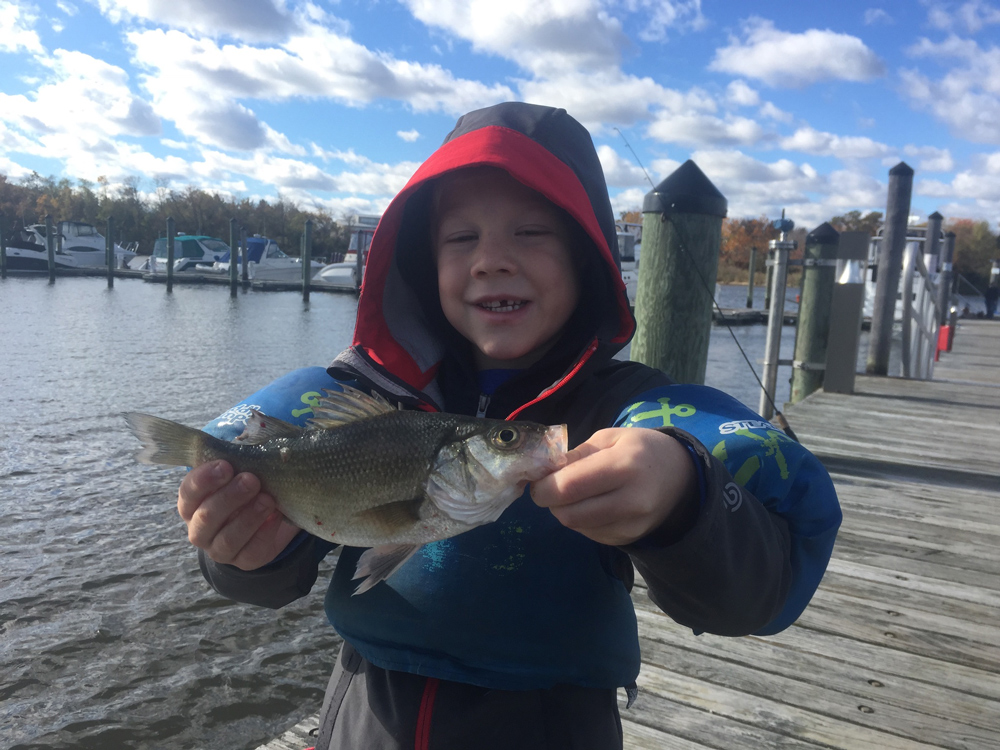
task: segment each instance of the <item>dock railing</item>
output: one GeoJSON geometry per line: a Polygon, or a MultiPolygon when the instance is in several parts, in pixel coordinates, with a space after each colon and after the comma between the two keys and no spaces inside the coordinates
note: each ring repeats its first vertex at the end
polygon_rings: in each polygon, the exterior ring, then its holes
{"type": "Polygon", "coordinates": [[[904,258],[902,300],[902,377],[927,380],[932,378],[937,344],[940,315],[938,311],[938,291],[931,279],[922,257],[917,243],[908,243],[904,258]]]}

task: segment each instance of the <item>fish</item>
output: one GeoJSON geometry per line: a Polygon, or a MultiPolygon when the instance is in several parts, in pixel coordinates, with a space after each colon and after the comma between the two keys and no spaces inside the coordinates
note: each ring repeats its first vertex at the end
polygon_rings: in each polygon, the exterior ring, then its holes
{"type": "Polygon", "coordinates": [[[279,511],[292,523],[318,537],[337,544],[368,548],[359,558],[353,579],[360,580],[354,594],[361,594],[392,575],[425,544],[449,538],[494,521],[522,494],[525,487],[567,464],[567,425],[548,426],[528,421],[509,421],[397,408],[381,396],[343,385],[343,391],[327,390],[313,408],[313,416],[303,428],[251,409],[244,432],[232,443],[176,422],[136,411],[122,415],[142,445],[136,459],[143,463],[194,467],[217,459],[227,460],[237,472],[251,472],[259,478],[262,491],[274,497],[279,511]]]}

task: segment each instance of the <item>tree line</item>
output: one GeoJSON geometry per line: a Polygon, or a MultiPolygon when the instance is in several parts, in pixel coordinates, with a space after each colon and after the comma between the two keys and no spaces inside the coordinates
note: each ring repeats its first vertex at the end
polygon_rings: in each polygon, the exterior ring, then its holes
{"type": "Polygon", "coordinates": [[[339,223],[329,212],[305,210],[280,196],[277,201],[227,197],[193,187],[175,191],[159,184],[151,197],[144,196],[139,189],[140,180],[136,177],[127,177],[119,187],[111,188],[107,179],[100,177],[97,181],[57,179],[33,174],[17,183],[0,174],[0,212],[5,218],[7,234],[31,224],[43,223],[46,215],[51,214],[54,222],[69,220],[94,224],[103,235],[108,217],[114,218],[114,240],[121,244],[137,241],[140,254],[151,254],[154,240],[166,235],[166,218],[173,217],[177,232],[217,237],[228,243],[231,218],[250,235],[257,234],[271,238],[289,255],[298,256],[306,220],[312,220],[312,255],[314,259],[341,260],[349,244],[351,226],[345,216],[339,223]]]}
{"type": "MultiPolygon", "coordinates": [[[[747,281],[752,247],[757,249],[757,271],[761,270],[770,240],[778,238],[778,232],[773,228],[771,219],[765,216],[754,218],[727,218],[723,220],[719,265],[719,281],[747,281]]],[[[984,292],[989,282],[992,259],[1000,257],[999,237],[991,230],[988,222],[964,218],[945,220],[943,227],[944,232],[954,232],[956,236],[953,269],[967,279],[980,293],[984,292]]],[[[882,226],[882,212],[874,211],[864,214],[856,210],[830,218],[829,223],[838,231],[862,231],[874,236],[882,226]]],[[[789,238],[798,241],[798,250],[789,257],[801,257],[807,232],[804,228],[797,228],[789,238]]],[[[640,212],[622,213],[622,221],[641,223],[642,217],[640,212]]]]}

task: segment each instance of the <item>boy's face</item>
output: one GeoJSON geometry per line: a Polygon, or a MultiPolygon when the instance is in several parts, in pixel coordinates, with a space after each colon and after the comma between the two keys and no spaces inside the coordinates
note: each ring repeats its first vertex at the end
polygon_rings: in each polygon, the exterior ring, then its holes
{"type": "Polygon", "coordinates": [[[440,302],[446,318],[476,349],[476,365],[480,368],[523,368],[540,359],[553,343],[578,303],[579,288],[569,246],[570,233],[562,214],[547,199],[520,183],[499,168],[481,167],[462,170],[443,178],[436,187],[432,240],[437,264],[440,302]]]}

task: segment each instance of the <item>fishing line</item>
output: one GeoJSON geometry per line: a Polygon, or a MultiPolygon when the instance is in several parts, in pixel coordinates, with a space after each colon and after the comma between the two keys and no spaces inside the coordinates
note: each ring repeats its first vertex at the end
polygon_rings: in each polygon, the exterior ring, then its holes
{"type": "MultiPolygon", "coordinates": [[[[782,412],[778,409],[773,399],[761,381],[734,332],[728,318],[717,301],[712,290],[703,275],[698,265],[690,255],[683,240],[680,228],[665,212],[661,217],[661,221],[665,222],[670,221],[678,238],[678,242],[682,251],[689,259],[691,265],[709,296],[744,360],[771,406],[774,414],[774,421],[789,437],[799,443],[798,439],[782,412]]],[[[613,128],[621,137],[639,165],[651,186],[655,191],[655,186],[649,176],[634,150],[619,128],[613,128]]]]}
{"type": "Polygon", "coordinates": [[[664,213],[660,216],[663,223],[669,222],[673,227],[678,239],[678,244],[683,252],[689,259],[691,266],[695,271],[703,286],[711,298],[714,305],[744,360],[771,406],[774,414],[774,421],[788,436],[799,443],[797,436],[791,428],[782,412],[778,408],[757,374],[746,353],[737,338],[728,318],[715,298],[713,293],[700,269],[691,256],[683,239],[680,227],[668,214],[664,213]]]}

